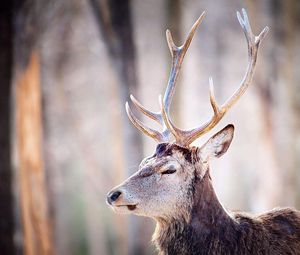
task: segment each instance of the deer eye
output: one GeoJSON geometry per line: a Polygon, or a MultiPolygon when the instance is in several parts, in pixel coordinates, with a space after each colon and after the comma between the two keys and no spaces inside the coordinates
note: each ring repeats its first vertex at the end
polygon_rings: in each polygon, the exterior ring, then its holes
{"type": "Polygon", "coordinates": [[[169,169],[165,171],[164,170],[161,174],[163,175],[164,174],[172,174],[176,172],[176,169],[169,169]]]}

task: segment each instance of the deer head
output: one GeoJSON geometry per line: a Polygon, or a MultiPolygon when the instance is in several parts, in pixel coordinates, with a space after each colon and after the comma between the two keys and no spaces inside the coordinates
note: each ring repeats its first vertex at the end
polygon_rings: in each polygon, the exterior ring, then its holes
{"type": "Polygon", "coordinates": [[[212,129],[245,92],[251,82],[256,64],[258,50],[260,43],[268,32],[268,27],[265,27],[259,35],[255,36],[252,32],[247,15],[243,8],[243,17],[237,11],[237,17],[246,37],[248,48],[248,64],[246,72],[238,88],[224,104],[220,106],[215,100],[212,77],[209,79],[210,89],[210,101],[213,111],[213,116],[206,122],[199,127],[188,130],[182,130],[175,126],[170,116],[170,107],[181,65],[187,50],[198,27],[205,16],[204,12],[194,24],[184,44],[178,47],[174,44],[170,31],[166,32],[167,40],[172,58],[172,65],[168,83],[163,100],[159,96],[160,112],[149,111],[131,95],[131,101],[135,107],[148,117],[159,123],[162,127],[161,131],[151,129],[135,117],[127,102],[126,111],[131,122],[141,131],[154,139],[159,143],[153,156],[145,158],[141,163],[137,172],[121,184],[108,193],[107,201],[114,211],[121,213],[131,213],[151,217],[159,221],[182,217],[188,220],[195,198],[196,185],[202,185],[201,179],[209,175],[209,163],[211,159],[219,157],[226,152],[232,140],[234,131],[233,125],[228,125],[209,139],[202,147],[191,146],[192,142],[212,129]]]}

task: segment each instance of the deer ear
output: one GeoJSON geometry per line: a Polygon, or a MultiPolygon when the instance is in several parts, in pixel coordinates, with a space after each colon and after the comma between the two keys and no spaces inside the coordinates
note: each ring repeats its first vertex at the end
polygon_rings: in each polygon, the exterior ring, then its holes
{"type": "Polygon", "coordinates": [[[234,125],[230,124],[228,125],[213,136],[200,148],[200,156],[203,161],[203,162],[207,162],[210,158],[216,158],[220,157],[226,152],[230,145],[233,138],[234,130],[234,125]]]}

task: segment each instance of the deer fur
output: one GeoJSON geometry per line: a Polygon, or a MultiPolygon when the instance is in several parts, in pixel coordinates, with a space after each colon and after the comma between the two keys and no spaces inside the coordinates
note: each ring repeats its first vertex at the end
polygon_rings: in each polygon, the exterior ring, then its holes
{"type": "Polygon", "coordinates": [[[233,137],[233,126],[229,125],[216,134],[204,145],[200,148],[196,147],[186,148],[173,143],[164,143],[157,146],[155,154],[151,157],[147,158],[141,163],[139,171],[123,183],[111,191],[108,196],[112,194],[117,190],[122,193],[116,201],[109,201],[109,203],[116,212],[127,213],[132,213],[153,218],[157,223],[153,239],[158,249],[160,255],[169,255],[178,254],[182,255],[205,254],[300,254],[300,212],[290,208],[276,209],[260,215],[256,216],[241,212],[232,212],[225,209],[219,201],[215,193],[210,175],[209,161],[223,155],[227,150],[233,137]],[[177,171],[169,174],[163,174],[166,169],[172,169],[177,171]]]}

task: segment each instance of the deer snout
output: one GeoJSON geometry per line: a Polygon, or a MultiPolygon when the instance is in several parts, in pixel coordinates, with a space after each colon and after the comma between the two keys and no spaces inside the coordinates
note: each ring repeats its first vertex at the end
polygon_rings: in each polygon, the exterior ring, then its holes
{"type": "Polygon", "coordinates": [[[114,191],[110,192],[107,196],[107,203],[111,205],[112,205],[112,203],[116,201],[120,196],[122,193],[121,191],[114,191]]]}

